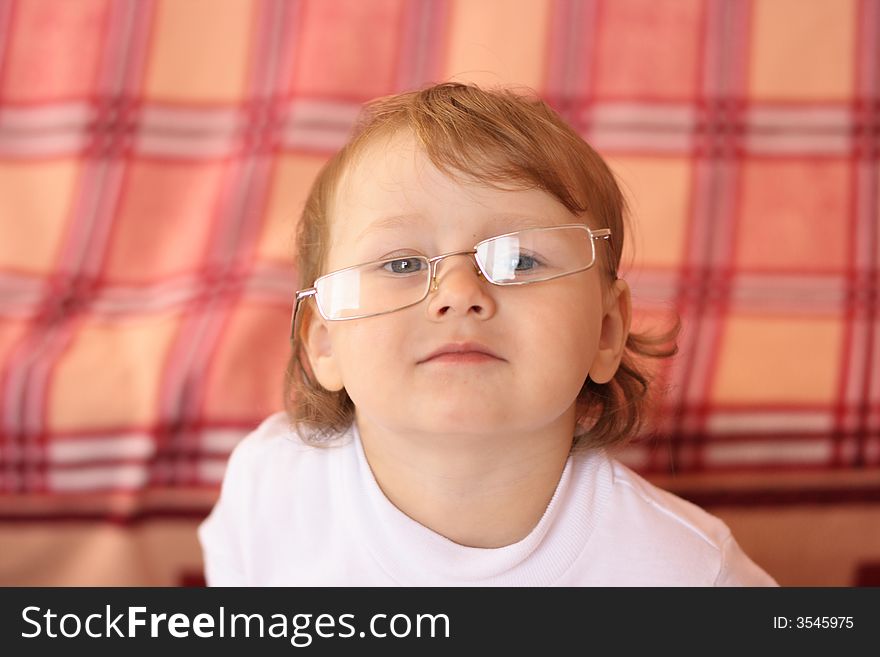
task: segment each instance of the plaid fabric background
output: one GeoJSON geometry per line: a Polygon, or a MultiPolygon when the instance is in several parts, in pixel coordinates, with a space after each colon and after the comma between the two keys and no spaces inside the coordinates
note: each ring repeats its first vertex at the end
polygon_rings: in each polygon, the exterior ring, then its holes
{"type": "Polygon", "coordinates": [[[880,583],[880,227],[880,0],[0,0],[0,582],[7,584],[198,584],[201,565],[194,529],[216,498],[229,450],[264,417],[279,409],[294,281],[293,230],[307,190],[322,162],[344,142],[362,101],[453,77],[485,84],[517,83],[537,90],[608,159],[628,192],[635,224],[623,274],[633,286],[638,328],[655,326],[676,309],[684,323],[680,354],[661,374],[668,393],[648,439],[621,455],[637,470],[725,518],[748,553],[783,584],[880,583]]]}

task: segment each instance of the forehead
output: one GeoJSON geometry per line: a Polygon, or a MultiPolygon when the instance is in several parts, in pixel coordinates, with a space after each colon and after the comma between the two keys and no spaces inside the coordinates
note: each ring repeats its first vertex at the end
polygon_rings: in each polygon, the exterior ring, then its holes
{"type": "Polygon", "coordinates": [[[376,138],[366,145],[342,174],[336,189],[330,221],[331,249],[352,245],[359,240],[375,234],[442,229],[446,231],[454,230],[463,234],[470,230],[474,236],[491,231],[483,236],[539,225],[555,225],[573,221],[573,215],[554,197],[539,189],[512,185],[502,189],[462,175],[453,177],[436,168],[411,134],[403,132],[376,138]]]}

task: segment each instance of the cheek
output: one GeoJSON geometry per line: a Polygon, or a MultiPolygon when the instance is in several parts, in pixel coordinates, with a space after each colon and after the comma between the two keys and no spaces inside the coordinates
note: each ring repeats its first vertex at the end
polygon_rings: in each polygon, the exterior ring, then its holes
{"type": "Polygon", "coordinates": [[[532,322],[530,331],[534,337],[531,342],[548,362],[548,371],[553,369],[553,376],[559,376],[561,372],[570,371],[574,380],[579,378],[583,372],[584,378],[597,352],[601,326],[601,312],[597,295],[586,293],[582,289],[568,294],[561,293],[534,308],[533,312],[529,313],[532,322]]]}
{"type": "Polygon", "coordinates": [[[355,320],[344,326],[340,325],[331,335],[334,351],[346,388],[351,396],[368,394],[371,389],[377,390],[384,389],[389,385],[399,383],[399,376],[393,375],[396,366],[402,362],[405,346],[403,331],[396,322],[390,322],[385,318],[370,318],[363,320],[355,320]]]}
{"type": "Polygon", "coordinates": [[[602,314],[601,295],[598,285],[572,281],[567,285],[563,278],[556,287],[547,291],[533,306],[531,315],[536,318],[547,334],[562,340],[576,339],[581,340],[588,340],[599,335],[602,314]]]}

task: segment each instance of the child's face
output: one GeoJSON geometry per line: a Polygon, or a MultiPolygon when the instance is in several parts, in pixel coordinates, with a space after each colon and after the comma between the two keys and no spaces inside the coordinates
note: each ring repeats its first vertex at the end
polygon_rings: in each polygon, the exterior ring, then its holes
{"type": "MultiPolygon", "coordinates": [[[[603,329],[604,308],[601,266],[558,279],[524,286],[495,286],[478,275],[472,256],[453,256],[438,263],[438,288],[419,304],[382,316],[328,323],[314,313],[306,337],[306,348],[319,383],[331,390],[345,387],[360,416],[388,429],[446,433],[488,433],[538,430],[553,423],[574,421],[575,400],[588,374],[599,383],[609,380],[618,364],[620,336],[603,329]],[[446,343],[466,341],[482,343],[500,358],[476,360],[423,360],[446,343]]],[[[392,255],[419,254],[429,256],[471,249],[478,241],[523,227],[512,222],[523,218],[538,227],[583,222],[549,194],[537,189],[508,191],[454,180],[436,169],[407,133],[374,142],[341,179],[332,213],[327,272],[392,255]],[[386,230],[368,230],[379,219],[406,214],[409,223],[386,230]]],[[[630,300],[622,282],[627,309],[630,300]]],[[[597,251],[608,247],[597,241],[597,251]]]]}

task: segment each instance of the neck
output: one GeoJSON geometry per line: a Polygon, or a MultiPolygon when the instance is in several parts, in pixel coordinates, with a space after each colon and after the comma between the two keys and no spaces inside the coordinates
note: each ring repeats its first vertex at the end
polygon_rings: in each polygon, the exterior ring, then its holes
{"type": "Polygon", "coordinates": [[[424,526],[461,545],[482,548],[496,548],[515,543],[525,538],[538,523],[553,496],[569,455],[575,423],[574,406],[550,425],[532,431],[474,435],[418,432],[407,428],[396,430],[372,421],[358,412],[356,419],[365,454],[375,478],[387,498],[401,511],[424,526]]]}

